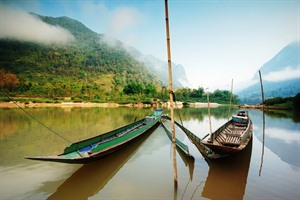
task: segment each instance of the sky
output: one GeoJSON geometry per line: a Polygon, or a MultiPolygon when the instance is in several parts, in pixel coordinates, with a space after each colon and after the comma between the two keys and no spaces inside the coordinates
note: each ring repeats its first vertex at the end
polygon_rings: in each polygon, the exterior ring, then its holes
{"type": "MultiPolygon", "coordinates": [[[[182,65],[185,69],[190,88],[211,88],[208,90],[223,89],[230,90],[232,78],[234,81],[234,90],[236,91],[246,86],[260,67],[274,56],[283,48],[291,42],[299,41],[300,33],[300,0],[168,0],[169,14],[171,50],[172,62],[182,65]]],[[[23,37],[29,40],[34,39],[47,43],[62,43],[74,40],[73,36],[65,30],[58,27],[48,26],[37,20],[28,17],[28,12],[33,12],[42,15],[56,17],[66,16],[78,20],[95,32],[119,39],[124,43],[134,47],[146,55],[152,55],[167,62],[165,15],[164,0],[49,0],[0,0],[1,11],[0,16],[0,37],[7,37],[7,35],[14,35],[14,37],[23,37]]]]}

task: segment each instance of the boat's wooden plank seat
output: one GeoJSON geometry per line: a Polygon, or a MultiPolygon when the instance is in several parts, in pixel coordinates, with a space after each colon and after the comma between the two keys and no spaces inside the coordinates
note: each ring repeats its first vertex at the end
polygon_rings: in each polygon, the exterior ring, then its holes
{"type": "Polygon", "coordinates": [[[232,146],[239,146],[241,141],[241,137],[240,137],[243,132],[244,129],[241,127],[237,127],[230,124],[230,125],[222,130],[222,131],[215,139],[217,142],[223,145],[232,146]]]}
{"type": "Polygon", "coordinates": [[[221,143],[225,141],[226,141],[226,137],[227,137],[225,133],[221,133],[214,139],[218,142],[221,143]]]}
{"type": "MultiPolygon", "coordinates": [[[[241,141],[240,133],[236,134],[232,133],[226,133],[226,135],[225,137],[223,133],[222,140],[217,141],[223,145],[232,146],[239,146],[241,141]]],[[[218,137],[216,138],[220,138],[222,137],[218,137]]]]}

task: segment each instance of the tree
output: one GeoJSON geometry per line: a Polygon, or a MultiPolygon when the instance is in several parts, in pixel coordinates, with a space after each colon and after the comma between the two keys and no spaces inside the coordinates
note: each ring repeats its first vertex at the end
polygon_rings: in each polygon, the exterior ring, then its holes
{"type": "Polygon", "coordinates": [[[197,88],[199,89],[193,89],[190,95],[192,98],[201,98],[202,97],[204,93],[204,89],[201,87],[197,88]]]}
{"type": "Polygon", "coordinates": [[[300,110],[300,93],[299,93],[294,97],[293,102],[294,107],[296,110],[300,110]]]}
{"type": "Polygon", "coordinates": [[[148,84],[145,86],[144,93],[147,95],[153,97],[157,94],[157,90],[155,86],[152,84],[148,84]]]}
{"type": "Polygon", "coordinates": [[[19,81],[16,75],[14,74],[5,72],[5,70],[4,69],[0,69],[0,87],[9,91],[11,91],[18,86],[19,82],[19,81]]]}
{"type": "Polygon", "coordinates": [[[124,93],[127,94],[141,94],[143,92],[143,88],[142,85],[139,84],[139,83],[132,81],[134,82],[131,82],[126,85],[125,86],[123,90],[124,93]]]}

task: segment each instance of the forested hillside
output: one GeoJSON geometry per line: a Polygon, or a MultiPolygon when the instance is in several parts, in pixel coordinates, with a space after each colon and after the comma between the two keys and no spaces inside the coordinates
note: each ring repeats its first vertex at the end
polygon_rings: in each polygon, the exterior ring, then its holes
{"type": "MultiPolygon", "coordinates": [[[[150,56],[145,56],[136,50],[128,51],[129,47],[124,45],[119,41],[115,41],[113,46],[107,43],[104,35],[98,34],[92,31],[79,22],[67,17],[61,17],[57,18],[40,16],[32,14],[48,24],[61,27],[69,31],[74,38],[66,44],[54,44],[23,41],[10,38],[0,39],[0,88],[3,88],[10,96],[25,97],[40,97],[39,100],[33,99],[33,101],[53,101],[60,100],[66,97],[71,97],[71,101],[114,102],[122,103],[135,102],[150,102],[150,98],[158,98],[167,101],[169,94],[166,88],[168,79],[167,74],[167,65],[165,62],[150,56]]],[[[202,87],[195,89],[183,88],[181,84],[188,81],[185,74],[184,68],[180,65],[174,64],[174,81],[176,100],[187,102],[206,101],[206,95],[202,87]]],[[[230,93],[227,91],[216,90],[211,96],[212,101],[220,103],[229,103],[230,93]]],[[[238,102],[237,96],[234,96],[234,103],[238,102]]],[[[4,97],[7,95],[3,93],[0,97],[4,97]]]]}
{"type": "Polygon", "coordinates": [[[67,97],[82,98],[90,100],[95,99],[102,101],[116,100],[122,98],[124,87],[133,82],[144,88],[157,88],[161,87],[161,83],[155,75],[150,73],[148,69],[141,63],[136,60],[123,48],[123,44],[119,42],[113,47],[104,42],[103,35],[100,35],[90,30],[81,23],[75,20],[65,17],[54,18],[38,16],[47,23],[65,28],[75,37],[74,41],[66,45],[53,44],[49,45],[37,43],[20,41],[14,40],[9,38],[0,40],[0,69],[6,73],[14,74],[18,80],[18,84],[8,89],[16,95],[47,97],[67,97]]]}

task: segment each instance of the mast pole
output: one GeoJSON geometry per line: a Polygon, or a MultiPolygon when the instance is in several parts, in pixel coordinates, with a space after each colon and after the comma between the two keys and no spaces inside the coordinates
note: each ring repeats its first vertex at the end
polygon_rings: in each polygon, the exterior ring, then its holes
{"type": "Polygon", "coordinates": [[[262,132],[263,136],[262,148],[261,163],[259,172],[259,176],[261,176],[261,174],[263,163],[264,148],[265,138],[265,120],[264,105],[264,94],[263,85],[262,78],[260,70],[259,71],[260,83],[261,87],[262,99],[262,106],[263,122],[263,134],[262,132]]]}
{"type": "Polygon", "coordinates": [[[166,28],[166,32],[167,44],[168,64],[169,85],[170,94],[169,95],[170,100],[171,118],[171,126],[172,138],[173,158],[174,179],[174,186],[177,191],[178,186],[177,171],[176,151],[176,141],[175,130],[174,115],[174,111],[173,92],[172,73],[171,55],[170,44],[169,22],[168,15],[168,0],[165,0],[165,8],[166,28]]]}
{"type": "Polygon", "coordinates": [[[232,102],[232,98],[233,86],[233,80],[232,78],[231,87],[230,99],[230,103],[228,111],[228,120],[229,122],[230,114],[231,106],[232,102]]]}
{"type": "Polygon", "coordinates": [[[213,143],[213,139],[215,138],[213,138],[212,129],[211,121],[210,106],[209,97],[209,93],[207,90],[207,95],[208,109],[209,124],[210,130],[210,142],[213,143]]]}
{"type": "Polygon", "coordinates": [[[264,109],[264,93],[262,79],[260,69],[259,71],[260,83],[261,87],[262,97],[262,109],[264,109]]]}

